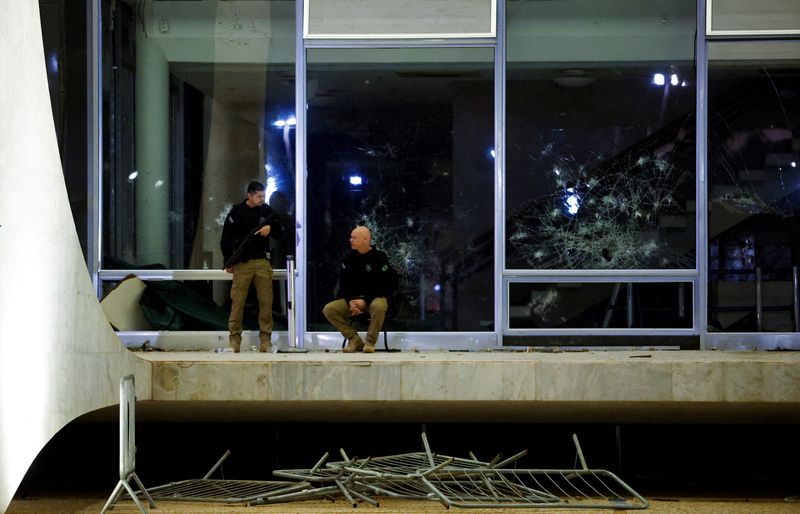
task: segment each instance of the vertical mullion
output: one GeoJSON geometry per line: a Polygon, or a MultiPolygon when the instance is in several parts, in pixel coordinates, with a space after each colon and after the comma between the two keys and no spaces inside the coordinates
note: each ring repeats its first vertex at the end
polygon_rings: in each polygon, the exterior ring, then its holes
{"type": "Polygon", "coordinates": [[[87,209],[87,266],[98,299],[102,294],[102,283],[99,278],[99,271],[101,267],[102,243],[100,235],[100,228],[102,221],[102,176],[100,172],[102,161],[102,103],[101,99],[102,47],[102,39],[101,0],[93,0],[88,3],[89,7],[87,14],[87,86],[87,168],[88,176],[87,191],[89,202],[87,209]]]}
{"type": "Polygon", "coordinates": [[[694,295],[695,300],[693,325],[700,338],[700,350],[705,349],[707,334],[708,306],[708,253],[707,158],[708,70],[706,28],[706,1],[697,0],[696,41],[696,157],[696,207],[695,211],[696,231],[696,283],[694,295]]]}
{"type": "Polygon", "coordinates": [[[503,300],[506,296],[503,275],[505,266],[505,137],[506,59],[505,14],[505,0],[499,0],[496,6],[496,38],[494,50],[494,117],[495,137],[494,182],[495,186],[494,197],[494,318],[493,325],[497,346],[502,346],[503,334],[507,328],[506,307],[503,300]]]}
{"type": "MultiPolygon", "coordinates": [[[[307,298],[306,289],[307,285],[306,196],[306,122],[307,118],[306,105],[306,54],[304,34],[304,1],[296,0],[295,59],[295,115],[296,119],[295,136],[295,210],[296,225],[295,250],[297,274],[295,285],[295,303],[292,307],[296,316],[297,346],[301,348],[305,347],[305,340],[307,316],[307,298]]],[[[286,277],[290,280],[296,277],[286,277]]]]}

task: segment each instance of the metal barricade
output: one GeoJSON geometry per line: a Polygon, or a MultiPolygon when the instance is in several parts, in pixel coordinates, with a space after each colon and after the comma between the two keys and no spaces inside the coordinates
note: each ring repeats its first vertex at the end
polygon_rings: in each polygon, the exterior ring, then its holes
{"type": "Polygon", "coordinates": [[[123,491],[127,492],[142,513],[146,513],[144,506],[130,485],[129,481],[134,480],[140,489],[140,494],[147,499],[150,508],[156,508],[156,504],[136,474],[135,469],[135,455],[136,451],[135,438],[135,379],[133,375],[128,375],[120,379],[120,410],[119,425],[120,429],[119,454],[120,469],[119,474],[119,481],[100,513],[103,514],[113,506],[120,497],[123,491]]]}

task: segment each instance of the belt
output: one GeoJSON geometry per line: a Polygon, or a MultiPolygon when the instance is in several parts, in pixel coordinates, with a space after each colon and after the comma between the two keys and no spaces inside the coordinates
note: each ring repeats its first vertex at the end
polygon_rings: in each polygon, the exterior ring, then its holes
{"type": "Polygon", "coordinates": [[[254,260],[265,260],[269,261],[271,257],[271,253],[269,252],[264,252],[264,257],[252,257],[244,258],[239,262],[243,262],[242,263],[254,260]]]}

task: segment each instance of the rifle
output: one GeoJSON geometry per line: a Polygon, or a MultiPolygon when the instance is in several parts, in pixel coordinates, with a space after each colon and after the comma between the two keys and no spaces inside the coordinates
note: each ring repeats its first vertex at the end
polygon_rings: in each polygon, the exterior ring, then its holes
{"type": "Polygon", "coordinates": [[[256,229],[248,234],[230,256],[223,264],[223,270],[225,270],[238,262],[245,248],[258,231],[268,224],[271,219],[275,216],[275,211],[273,211],[264,219],[256,229]]]}

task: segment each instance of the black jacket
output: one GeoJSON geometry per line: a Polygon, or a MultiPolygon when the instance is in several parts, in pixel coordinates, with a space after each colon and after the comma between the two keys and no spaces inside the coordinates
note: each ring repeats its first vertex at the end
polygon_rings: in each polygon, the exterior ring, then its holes
{"type": "Polygon", "coordinates": [[[270,225],[271,229],[268,238],[258,235],[252,236],[243,249],[240,257],[233,264],[259,258],[268,258],[268,253],[270,249],[270,237],[279,238],[283,231],[283,227],[269,206],[265,204],[257,207],[248,207],[245,201],[233,206],[225,220],[220,244],[223,258],[226,263],[246,238],[264,225],[270,225]]]}
{"type": "Polygon", "coordinates": [[[369,305],[375,297],[385,297],[390,300],[392,295],[397,289],[397,277],[385,253],[372,247],[367,253],[363,254],[353,250],[344,258],[341,265],[340,286],[339,297],[348,302],[353,299],[362,298],[369,305]]]}

